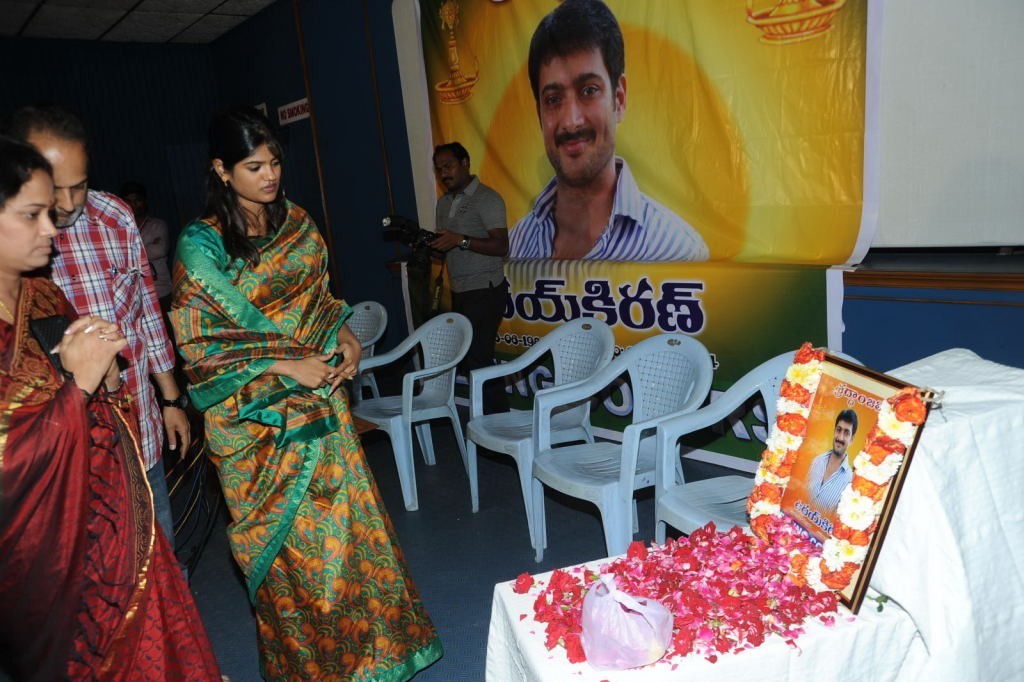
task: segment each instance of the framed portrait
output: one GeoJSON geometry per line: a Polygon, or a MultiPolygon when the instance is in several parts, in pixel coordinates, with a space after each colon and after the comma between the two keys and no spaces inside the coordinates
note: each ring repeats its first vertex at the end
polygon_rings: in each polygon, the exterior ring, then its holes
{"type": "Polygon", "coordinates": [[[931,393],[806,345],[797,354],[780,389],[777,420],[762,462],[748,508],[755,533],[767,527],[764,516],[787,517],[821,549],[821,555],[802,562],[803,576],[813,585],[835,590],[844,604],[854,613],[858,611],[927,414],[931,393]]]}

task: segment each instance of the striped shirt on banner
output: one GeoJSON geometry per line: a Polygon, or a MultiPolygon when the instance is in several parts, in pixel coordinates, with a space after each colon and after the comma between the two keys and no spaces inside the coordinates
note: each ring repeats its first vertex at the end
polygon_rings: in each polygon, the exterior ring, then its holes
{"type": "Polygon", "coordinates": [[[808,475],[808,488],[811,494],[813,507],[823,514],[831,514],[836,511],[843,491],[848,487],[852,480],[852,470],[847,457],[844,457],[838,470],[831,475],[827,480],[823,480],[828,461],[832,454],[831,450],[815,458],[811,465],[808,475]]]}
{"type": "MultiPolygon", "coordinates": [[[[625,261],[706,261],[710,255],[706,243],[696,230],[667,208],[643,194],[639,189],[628,166],[622,158],[615,157],[618,176],[614,201],[608,225],[585,259],[625,261]]],[[[556,179],[552,179],[538,197],[532,210],[520,220],[510,234],[509,258],[518,259],[551,258],[555,232],[554,209],[557,191],[556,179]]]]}

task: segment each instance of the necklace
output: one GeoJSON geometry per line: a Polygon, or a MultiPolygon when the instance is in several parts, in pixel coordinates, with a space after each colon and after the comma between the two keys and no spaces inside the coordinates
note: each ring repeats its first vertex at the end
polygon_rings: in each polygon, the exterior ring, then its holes
{"type": "Polygon", "coordinates": [[[15,319],[15,314],[7,305],[1,298],[0,300],[0,307],[11,317],[12,323],[15,319]]]}

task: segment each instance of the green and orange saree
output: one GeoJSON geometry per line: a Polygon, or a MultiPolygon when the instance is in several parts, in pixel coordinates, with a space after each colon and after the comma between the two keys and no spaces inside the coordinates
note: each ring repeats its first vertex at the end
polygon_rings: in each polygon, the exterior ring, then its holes
{"type": "Polygon", "coordinates": [[[260,263],[255,267],[226,254],[217,224],[196,220],[182,232],[178,248],[171,320],[185,361],[192,402],[204,412],[207,444],[233,518],[228,531],[233,554],[244,575],[256,610],[264,676],[271,680],[406,680],[442,656],[442,645],[413,585],[357,436],[343,391],[310,390],[285,377],[265,373],[274,362],[333,351],[350,308],[329,293],[326,249],[318,231],[304,210],[290,203],[288,217],[281,229],[260,244],[260,263]]]}

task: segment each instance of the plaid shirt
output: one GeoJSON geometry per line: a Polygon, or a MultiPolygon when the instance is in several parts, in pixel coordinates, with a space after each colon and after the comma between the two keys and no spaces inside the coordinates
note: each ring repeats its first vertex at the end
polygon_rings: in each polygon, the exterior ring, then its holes
{"type": "Polygon", "coordinates": [[[112,195],[89,190],[84,212],[72,226],[59,230],[54,242],[56,252],[52,264],[52,279],[63,291],[79,314],[91,314],[118,323],[129,344],[121,353],[130,362],[122,377],[135,401],[140,422],[142,455],[147,469],[159,462],[162,453],[163,427],[162,413],[149,374],[170,371],[174,366],[174,352],[162,319],[145,251],[131,212],[121,200],[112,195]]]}

